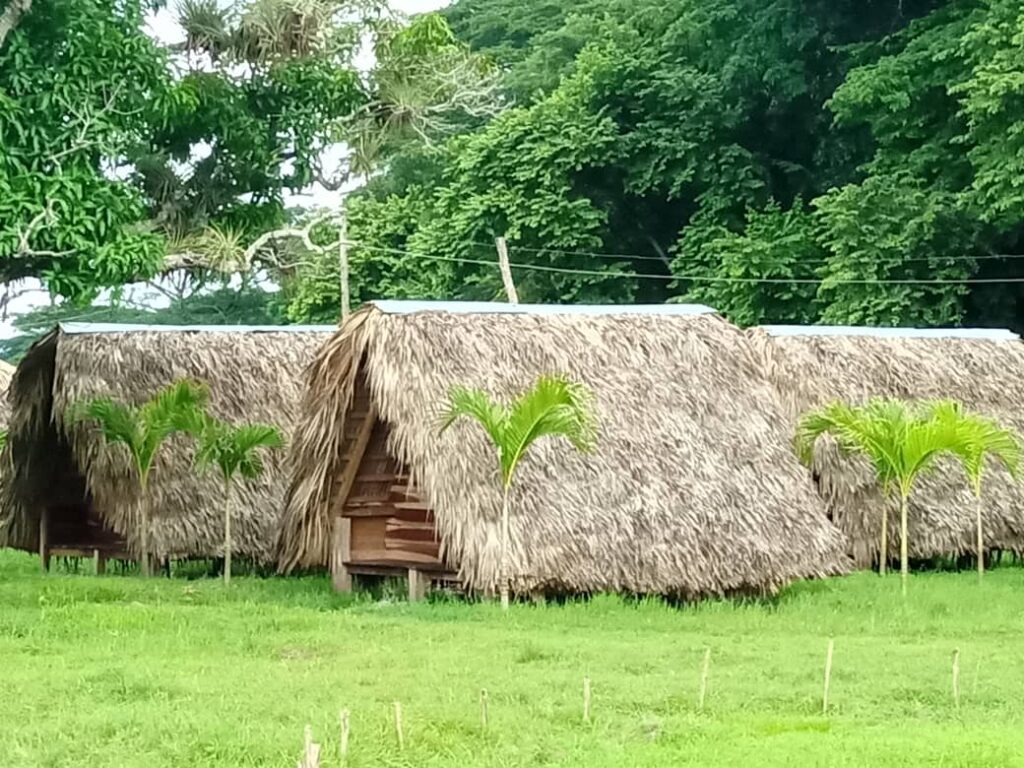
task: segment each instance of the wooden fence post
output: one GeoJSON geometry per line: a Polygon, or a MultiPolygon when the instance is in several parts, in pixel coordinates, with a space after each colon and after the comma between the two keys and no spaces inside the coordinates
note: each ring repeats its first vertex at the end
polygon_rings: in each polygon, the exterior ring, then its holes
{"type": "Polygon", "coordinates": [[[703,711],[705,703],[711,653],[711,649],[709,646],[705,651],[702,667],[698,705],[698,710],[703,711]]]}
{"type": "Polygon", "coordinates": [[[830,685],[832,668],[834,645],[834,640],[830,638],[828,643],[824,679],[823,702],[822,710],[823,715],[827,715],[829,702],[830,685]]]}

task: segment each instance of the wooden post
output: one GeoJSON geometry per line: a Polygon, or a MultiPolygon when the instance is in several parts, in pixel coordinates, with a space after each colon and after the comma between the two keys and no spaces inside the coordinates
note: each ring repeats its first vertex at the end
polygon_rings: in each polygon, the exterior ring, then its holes
{"type": "Polygon", "coordinates": [[[710,646],[705,651],[702,667],[700,682],[700,687],[698,705],[698,710],[703,711],[705,703],[711,653],[710,646]]]}
{"type": "Polygon", "coordinates": [[[953,653],[952,658],[952,691],[955,705],[959,710],[960,704],[960,652],[957,648],[953,653]]]}
{"type": "Polygon", "coordinates": [[[430,580],[429,576],[424,572],[410,567],[408,570],[408,598],[409,602],[416,602],[424,599],[427,593],[430,580]]]}
{"type": "Polygon", "coordinates": [[[591,682],[589,677],[584,677],[583,682],[583,722],[589,723],[591,718],[591,682]]]}
{"type": "Polygon", "coordinates": [[[404,735],[401,703],[395,700],[394,705],[394,713],[397,742],[399,750],[404,749],[404,735]]]}
{"type": "Polygon", "coordinates": [[[102,555],[100,549],[94,549],[93,557],[94,561],[94,570],[96,575],[104,575],[106,567],[106,557],[102,555]]]}
{"type": "Polygon", "coordinates": [[[39,552],[41,569],[43,573],[48,572],[50,563],[48,532],[49,524],[49,508],[43,507],[40,515],[39,532],[39,552]]]}
{"type": "Polygon", "coordinates": [[[822,709],[823,715],[827,715],[829,702],[829,696],[833,657],[834,645],[834,639],[829,639],[827,650],[824,679],[823,700],[823,705],[822,709]]]}
{"type": "Polygon", "coordinates": [[[335,517],[333,527],[333,541],[331,567],[333,590],[340,592],[352,592],[352,577],[346,564],[351,556],[351,519],[346,517],[335,517]]]}
{"type": "Polygon", "coordinates": [[[349,746],[350,726],[350,714],[348,709],[342,709],[340,713],[340,759],[342,765],[346,765],[349,746]]]}
{"type": "Polygon", "coordinates": [[[307,725],[304,731],[304,742],[303,757],[302,761],[298,763],[298,768],[320,768],[320,745],[313,742],[311,726],[307,725]]]}
{"type": "Polygon", "coordinates": [[[488,707],[488,693],[486,689],[481,689],[480,696],[480,708],[481,726],[482,730],[486,730],[488,727],[489,716],[488,707]]]}
{"type": "Polygon", "coordinates": [[[347,215],[342,202],[339,226],[339,262],[340,284],[341,319],[344,323],[350,312],[350,296],[347,228],[347,215]]]}
{"type": "Polygon", "coordinates": [[[495,240],[499,258],[499,266],[508,302],[512,304],[518,304],[519,300],[512,276],[509,261],[506,241],[504,237],[499,237],[495,240]]]}

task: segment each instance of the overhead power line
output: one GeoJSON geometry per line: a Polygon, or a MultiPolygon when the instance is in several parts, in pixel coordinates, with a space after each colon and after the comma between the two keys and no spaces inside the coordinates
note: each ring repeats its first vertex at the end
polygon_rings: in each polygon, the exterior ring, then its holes
{"type": "MultiPolygon", "coordinates": [[[[672,258],[645,254],[613,253],[603,253],[590,251],[561,249],[544,247],[544,248],[510,244],[510,251],[523,251],[529,253],[549,253],[558,255],[619,260],[651,261],[666,264],[671,262],[672,258]]],[[[1024,254],[983,254],[978,256],[960,255],[925,257],[891,257],[878,260],[878,264],[929,263],[937,260],[950,261],[964,261],[1009,260],[1024,259],[1024,254]]],[[[831,263],[830,257],[820,259],[794,259],[791,263],[795,265],[823,265],[831,263]]],[[[485,244],[473,241],[473,244],[482,247],[490,247],[485,244]]]]}
{"type": "MultiPolygon", "coordinates": [[[[1024,277],[982,278],[915,278],[899,279],[789,278],[734,277],[690,274],[680,275],[661,275],[602,270],[576,269],[510,262],[509,266],[515,270],[533,271],[562,274],[630,279],[647,279],[665,281],[683,281],[717,283],[786,284],[819,285],[826,283],[833,285],[950,285],[1017,284],[1024,283],[1024,277]]],[[[484,266],[497,268],[498,260],[485,260],[427,254],[401,249],[366,245],[354,242],[353,246],[366,250],[401,255],[428,260],[484,266]]]]}

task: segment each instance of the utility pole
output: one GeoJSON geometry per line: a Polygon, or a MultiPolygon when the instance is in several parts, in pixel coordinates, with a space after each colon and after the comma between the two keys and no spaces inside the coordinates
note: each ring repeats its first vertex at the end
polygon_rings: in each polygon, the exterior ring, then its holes
{"type": "Polygon", "coordinates": [[[350,312],[349,266],[348,257],[347,224],[347,215],[342,202],[339,223],[339,236],[338,245],[340,284],[341,318],[342,322],[346,320],[350,312]]]}
{"type": "Polygon", "coordinates": [[[509,261],[506,241],[504,237],[498,237],[495,241],[499,258],[499,265],[504,286],[508,302],[512,304],[518,304],[519,300],[512,276],[509,261]]]}

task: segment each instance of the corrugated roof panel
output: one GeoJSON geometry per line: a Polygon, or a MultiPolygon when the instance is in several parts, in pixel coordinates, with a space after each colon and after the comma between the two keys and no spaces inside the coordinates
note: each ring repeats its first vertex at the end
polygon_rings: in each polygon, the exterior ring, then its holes
{"type": "Polygon", "coordinates": [[[712,314],[717,311],[705,305],[688,304],[632,305],[584,305],[512,304],[500,302],[458,302],[381,300],[371,302],[377,309],[387,314],[409,314],[419,312],[443,312],[459,314],[519,314],[542,315],[635,315],[639,314],[667,316],[678,316],[712,314]]]}
{"type": "Polygon", "coordinates": [[[177,325],[108,324],[104,323],[61,323],[59,326],[62,333],[74,335],[85,334],[148,332],[172,332],[221,333],[332,333],[338,330],[336,326],[318,325],[258,326],[232,325],[197,325],[193,326],[177,325]]]}
{"type": "Polygon", "coordinates": [[[899,328],[848,326],[810,326],[788,325],[767,325],[759,327],[771,336],[855,336],[889,338],[971,339],[1004,341],[1019,340],[1021,336],[1006,329],[965,328],[942,329],[938,328],[899,328]]]}

